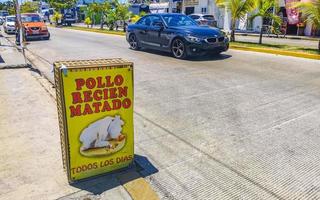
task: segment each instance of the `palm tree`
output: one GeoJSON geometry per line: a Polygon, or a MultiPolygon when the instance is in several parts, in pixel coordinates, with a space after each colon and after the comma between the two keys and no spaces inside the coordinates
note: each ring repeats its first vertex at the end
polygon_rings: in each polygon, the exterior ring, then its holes
{"type": "Polygon", "coordinates": [[[118,16],[119,16],[119,18],[122,22],[124,27],[123,28],[125,29],[123,29],[125,33],[127,27],[126,26],[126,20],[127,20],[131,17],[131,13],[129,11],[129,6],[126,4],[119,4],[117,8],[116,8],[118,16]]]}
{"type": "MultiPolygon", "coordinates": [[[[314,28],[316,29],[320,29],[320,0],[311,0],[308,2],[300,2],[296,3],[293,7],[298,8],[299,11],[301,12],[302,16],[305,20],[305,21],[310,23],[313,24],[314,28]]],[[[320,51],[320,41],[319,39],[318,48],[319,53],[320,51]]]]}
{"type": "Polygon", "coordinates": [[[247,13],[253,10],[255,5],[255,0],[216,0],[217,5],[223,7],[225,7],[231,14],[231,37],[230,39],[232,42],[235,41],[235,31],[236,21],[240,19],[243,19],[247,13]]]}
{"type": "Polygon", "coordinates": [[[255,0],[256,5],[255,7],[256,13],[251,16],[250,19],[252,20],[257,17],[261,17],[262,18],[261,22],[260,35],[259,40],[259,44],[262,44],[263,28],[263,23],[264,19],[268,19],[272,20],[274,24],[279,25],[281,20],[279,16],[278,16],[272,12],[272,9],[277,9],[278,5],[278,0],[255,0]]]}
{"type": "Polygon", "coordinates": [[[91,3],[87,8],[87,13],[90,17],[92,19],[91,22],[92,22],[91,24],[91,28],[93,28],[94,23],[95,25],[95,20],[97,12],[99,11],[99,7],[97,3],[91,3]]]}
{"type": "Polygon", "coordinates": [[[101,21],[100,19],[101,24],[100,25],[100,29],[104,29],[103,28],[105,21],[106,17],[106,13],[111,9],[111,5],[108,1],[104,1],[106,2],[101,3],[100,9],[101,15],[101,21]]]}

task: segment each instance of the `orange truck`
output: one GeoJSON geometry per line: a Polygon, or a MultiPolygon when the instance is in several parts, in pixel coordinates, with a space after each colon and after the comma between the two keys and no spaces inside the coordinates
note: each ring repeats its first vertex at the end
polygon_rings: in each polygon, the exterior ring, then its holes
{"type": "Polygon", "coordinates": [[[42,39],[49,40],[50,38],[50,34],[46,25],[42,19],[39,14],[33,13],[25,13],[21,15],[22,24],[23,24],[25,32],[25,38],[26,40],[33,39],[42,39]]]}

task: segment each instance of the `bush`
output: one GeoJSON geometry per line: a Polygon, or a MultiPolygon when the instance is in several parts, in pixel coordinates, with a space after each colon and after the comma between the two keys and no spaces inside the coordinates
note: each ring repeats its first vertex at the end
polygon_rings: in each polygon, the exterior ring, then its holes
{"type": "Polygon", "coordinates": [[[59,23],[59,20],[60,22],[62,18],[62,14],[58,12],[54,12],[54,15],[52,17],[52,21],[54,21],[56,25],[57,27],[59,23]]]}
{"type": "Polygon", "coordinates": [[[86,17],[84,22],[87,26],[88,29],[90,27],[88,26],[92,24],[92,19],[91,21],[90,17],[86,17]]]}
{"type": "Polygon", "coordinates": [[[134,15],[131,19],[132,24],[133,23],[136,23],[141,17],[138,15],[134,15]]]}

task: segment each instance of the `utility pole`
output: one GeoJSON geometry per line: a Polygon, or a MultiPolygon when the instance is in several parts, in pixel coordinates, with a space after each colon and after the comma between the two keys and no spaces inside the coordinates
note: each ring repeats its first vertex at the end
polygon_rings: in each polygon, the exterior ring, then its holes
{"type": "MultiPolygon", "coordinates": [[[[16,13],[16,18],[18,26],[19,36],[19,42],[20,48],[22,51],[25,61],[26,64],[27,62],[24,49],[24,44],[23,27],[21,17],[20,6],[18,0],[14,0],[14,2],[16,13]]],[[[18,39],[17,36],[16,39],[18,39]]]]}
{"type": "Polygon", "coordinates": [[[16,18],[18,26],[19,34],[20,47],[23,51],[23,32],[22,28],[23,28],[21,19],[20,6],[18,0],[14,0],[16,13],[16,18]]]}

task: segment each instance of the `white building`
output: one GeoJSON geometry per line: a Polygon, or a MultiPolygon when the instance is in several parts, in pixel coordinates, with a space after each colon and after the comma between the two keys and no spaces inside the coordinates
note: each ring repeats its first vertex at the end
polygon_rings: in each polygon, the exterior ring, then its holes
{"type": "MultiPolygon", "coordinates": [[[[229,12],[224,8],[220,8],[216,5],[215,0],[183,0],[182,5],[182,13],[187,15],[195,13],[198,14],[210,14],[214,16],[217,23],[218,28],[224,29],[225,31],[229,32],[231,27],[231,16],[229,12]]],[[[248,32],[259,32],[261,28],[262,20],[261,16],[256,18],[250,24],[249,22],[250,12],[245,17],[243,21],[237,21],[236,25],[236,29],[248,32]]],[[[290,21],[290,17],[287,16],[287,9],[291,9],[289,5],[286,5],[285,0],[279,0],[279,4],[280,10],[279,14],[283,21],[283,23],[287,24],[286,27],[287,34],[294,34],[292,35],[300,34],[296,24],[294,23],[291,24],[287,21],[290,21]]],[[[302,33],[305,35],[311,35],[311,31],[312,25],[307,23],[305,27],[303,28],[302,33]]],[[[301,22],[301,18],[297,21],[301,22]]],[[[263,22],[266,23],[268,22],[263,22]]]]}

